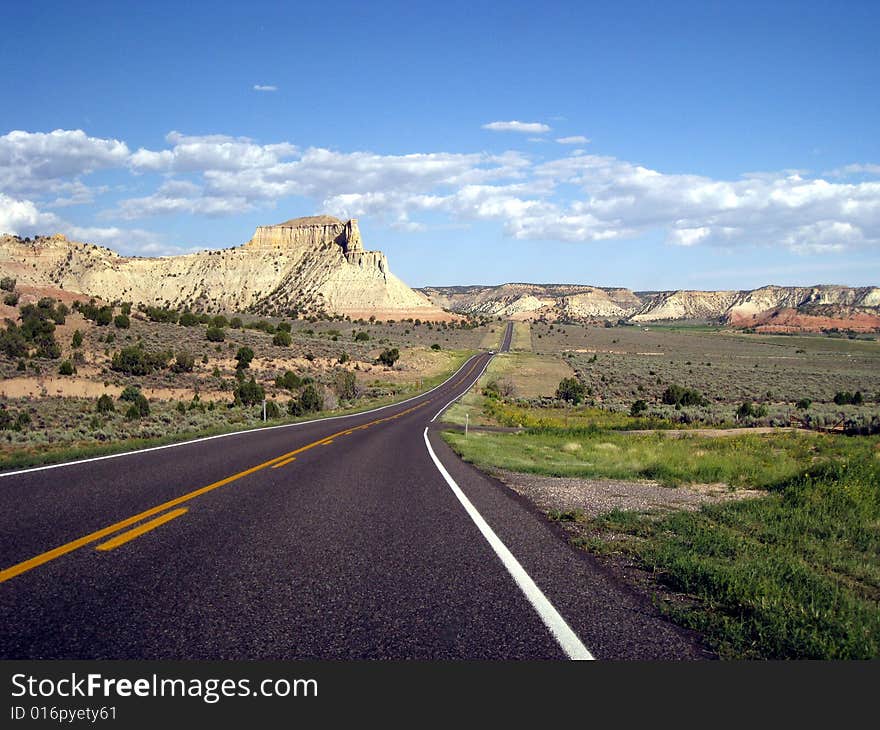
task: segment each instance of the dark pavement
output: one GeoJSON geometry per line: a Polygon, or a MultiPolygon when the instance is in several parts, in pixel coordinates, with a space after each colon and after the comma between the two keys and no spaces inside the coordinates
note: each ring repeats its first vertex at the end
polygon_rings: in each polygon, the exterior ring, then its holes
{"type": "MultiPolygon", "coordinates": [[[[566,655],[431,460],[423,435],[434,414],[473,383],[491,358],[487,352],[470,359],[454,377],[430,393],[379,411],[201,441],[168,448],[0,477],[0,658],[165,659],[347,659],[376,658],[457,659],[564,659],[566,655]],[[126,541],[127,531],[156,519],[167,521],[126,541]]],[[[660,618],[652,607],[566,543],[537,512],[500,485],[465,464],[431,430],[429,442],[457,484],[596,658],[696,658],[704,656],[691,637],[660,618]]]]}

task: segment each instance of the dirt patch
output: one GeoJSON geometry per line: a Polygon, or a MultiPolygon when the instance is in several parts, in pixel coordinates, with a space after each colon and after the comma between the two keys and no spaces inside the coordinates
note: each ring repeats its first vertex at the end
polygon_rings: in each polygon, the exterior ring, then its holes
{"type": "Polygon", "coordinates": [[[614,509],[644,511],[696,510],[705,505],[764,496],[767,492],[750,489],[731,489],[727,484],[705,484],[681,486],[676,488],[665,487],[654,481],[640,480],[636,481],[548,477],[502,471],[494,475],[516,492],[529,500],[545,512],[557,511],[564,512],[579,510],[585,517],[594,517],[614,509]]]}
{"type": "MultiPolygon", "coordinates": [[[[8,379],[0,382],[0,397],[9,399],[54,397],[77,398],[97,398],[106,393],[116,399],[122,392],[124,387],[81,378],[60,377],[24,377],[8,379]]],[[[194,393],[193,388],[143,387],[143,393],[151,400],[191,400],[194,393]]],[[[221,391],[200,390],[200,399],[207,401],[222,401],[231,399],[231,394],[221,391]]]]}

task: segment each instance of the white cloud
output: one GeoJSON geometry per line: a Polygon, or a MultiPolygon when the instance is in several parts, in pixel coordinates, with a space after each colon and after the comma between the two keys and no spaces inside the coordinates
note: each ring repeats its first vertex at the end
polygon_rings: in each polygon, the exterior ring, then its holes
{"type": "Polygon", "coordinates": [[[491,131],[512,132],[535,134],[542,134],[551,131],[551,127],[545,124],[536,122],[522,122],[514,120],[512,121],[495,121],[481,125],[483,129],[491,131]]]}
{"type": "Polygon", "coordinates": [[[288,143],[260,145],[245,137],[234,138],[221,135],[189,136],[176,132],[170,132],[166,138],[173,146],[170,150],[153,151],[142,148],[130,156],[130,164],[136,171],[170,172],[192,172],[210,170],[233,170],[268,167],[296,154],[298,148],[288,143]]]}
{"type": "Polygon", "coordinates": [[[566,145],[579,144],[587,144],[591,141],[588,138],[582,135],[575,135],[573,136],[569,136],[556,138],[556,142],[560,144],[566,145]]]}
{"type": "MultiPolygon", "coordinates": [[[[746,173],[732,181],[688,174],[668,174],[625,160],[573,150],[563,157],[538,160],[514,150],[500,154],[440,152],[387,155],[364,151],[347,152],[313,147],[302,150],[289,142],[262,144],[245,137],[168,133],[166,149],[139,149],[131,155],[125,142],[87,137],[84,132],[59,130],[50,134],[14,132],[0,138],[0,228],[26,233],[73,229],[46,208],[88,204],[105,188],[87,186],[80,178],[97,169],[116,166],[123,172],[162,172],[162,182],[100,214],[109,221],[107,228],[85,229],[104,240],[129,241],[129,246],[162,246],[160,240],[113,225],[113,219],[130,220],[162,215],[222,216],[272,206],[294,195],[312,200],[316,209],[345,216],[375,216],[389,226],[413,232],[425,226],[419,218],[429,212],[435,225],[494,220],[511,237],[536,240],[601,241],[661,233],[672,246],[778,246],[805,253],[841,251],[880,245],[880,181],[848,176],[880,174],[880,165],[854,164],[820,177],[803,170],[746,173]]],[[[582,139],[561,137],[557,141],[574,144],[582,139]]],[[[532,123],[498,122],[503,125],[532,123]]]]}
{"type": "Polygon", "coordinates": [[[263,92],[274,92],[278,90],[278,87],[274,85],[264,85],[256,84],[252,87],[254,91],[263,92]]]}
{"type": "Polygon", "coordinates": [[[98,227],[80,226],[64,220],[53,213],[41,211],[33,201],[16,199],[0,192],[0,233],[6,233],[22,236],[48,235],[60,233],[73,240],[99,244],[111,247],[120,252],[135,255],[160,255],[183,252],[181,248],[165,244],[160,235],[141,229],[127,229],[116,227],[98,227]]]}
{"type": "Polygon", "coordinates": [[[16,130],[0,137],[0,190],[28,195],[59,191],[63,185],[81,176],[101,169],[124,166],[129,154],[128,146],[120,140],[89,137],[81,130],[58,130],[48,133],[34,133],[16,130]]]}
{"type": "Polygon", "coordinates": [[[868,164],[850,164],[830,171],[824,174],[833,177],[845,177],[862,174],[875,176],[880,174],[880,164],[866,163],[868,164]]]}
{"type": "Polygon", "coordinates": [[[37,233],[43,233],[57,225],[58,218],[53,214],[41,212],[32,201],[16,199],[0,192],[0,233],[27,236],[37,233]]]}

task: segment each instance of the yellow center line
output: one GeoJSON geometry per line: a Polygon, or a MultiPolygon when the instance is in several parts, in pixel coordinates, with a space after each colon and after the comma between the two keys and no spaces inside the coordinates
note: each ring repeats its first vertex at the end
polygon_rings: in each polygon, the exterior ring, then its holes
{"type": "Polygon", "coordinates": [[[296,460],[296,457],[291,457],[291,458],[273,465],[271,468],[274,469],[280,468],[285,466],[296,460]]]}
{"type": "Polygon", "coordinates": [[[102,551],[107,551],[112,550],[188,512],[188,508],[181,508],[162,515],[128,531],[120,534],[97,546],[95,550],[102,551]]]}
{"type": "MultiPolygon", "coordinates": [[[[294,450],[175,498],[59,546],[0,571],[0,583],[4,582],[85,546],[168,510],[190,501],[198,497],[273,465],[281,466],[294,460],[292,457],[326,443],[355,429],[346,429],[320,439],[294,450]]],[[[433,398],[402,411],[399,415],[408,414],[430,403],[433,398]]],[[[370,421],[359,429],[389,421],[393,416],[370,421]]]]}

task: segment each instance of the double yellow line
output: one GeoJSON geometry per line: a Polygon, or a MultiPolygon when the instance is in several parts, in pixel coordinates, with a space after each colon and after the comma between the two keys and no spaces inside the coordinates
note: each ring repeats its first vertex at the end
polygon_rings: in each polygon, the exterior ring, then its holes
{"type": "MultiPolygon", "coordinates": [[[[177,507],[196,498],[268,467],[284,465],[294,460],[297,455],[321,445],[326,445],[341,436],[398,418],[426,405],[429,400],[389,417],[374,420],[360,426],[344,430],[310,443],[302,447],[160,504],[127,518],[0,571],[0,583],[4,582],[74,551],[157,515],[177,507]]],[[[111,540],[98,546],[99,551],[111,550],[187,512],[187,508],[168,513],[115,537],[111,540]]]]}
{"type": "MultiPolygon", "coordinates": [[[[281,468],[296,460],[297,455],[319,446],[332,444],[335,439],[369,427],[397,419],[433,402],[433,397],[395,414],[340,431],[240,472],[160,504],[12,566],[0,571],[0,583],[4,582],[74,551],[133,526],[137,526],[97,546],[98,551],[112,550],[186,513],[188,508],[174,509],[196,498],[268,467],[281,468]],[[150,518],[156,518],[142,524],[138,524],[150,518]]],[[[452,387],[456,387],[467,379],[476,366],[476,361],[471,367],[452,387]]]]}

